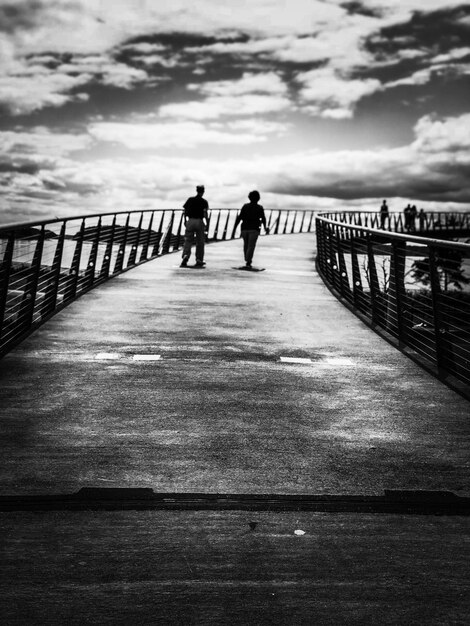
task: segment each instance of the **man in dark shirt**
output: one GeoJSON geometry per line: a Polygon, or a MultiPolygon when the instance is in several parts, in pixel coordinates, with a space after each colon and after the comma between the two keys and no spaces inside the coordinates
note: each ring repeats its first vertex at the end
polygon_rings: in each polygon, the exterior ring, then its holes
{"type": "Polygon", "coordinates": [[[181,267],[186,267],[191,254],[191,248],[195,237],[196,239],[196,267],[201,267],[205,266],[204,259],[205,231],[208,226],[208,203],[203,197],[205,189],[203,185],[196,186],[197,195],[192,197],[188,198],[184,205],[185,237],[185,241],[183,249],[181,267]]]}
{"type": "Polygon", "coordinates": [[[244,243],[244,255],[247,269],[252,268],[252,260],[260,230],[261,224],[263,225],[266,233],[270,230],[267,228],[265,215],[263,207],[259,205],[260,195],[258,191],[251,191],[248,195],[250,202],[245,204],[238,215],[235,222],[235,229],[241,221],[241,233],[244,243]]]}

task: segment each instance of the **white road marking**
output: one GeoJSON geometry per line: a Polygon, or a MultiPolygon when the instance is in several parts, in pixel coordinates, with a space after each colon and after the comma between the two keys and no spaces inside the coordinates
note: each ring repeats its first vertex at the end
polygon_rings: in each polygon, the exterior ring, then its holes
{"type": "Polygon", "coordinates": [[[355,365],[354,361],[348,358],[342,357],[329,357],[325,359],[324,358],[324,363],[331,365],[346,366],[353,366],[355,365]]]}
{"type": "Polygon", "coordinates": [[[306,364],[312,364],[312,360],[309,358],[286,357],[285,357],[280,357],[280,361],[283,362],[289,363],[306,364]]]}

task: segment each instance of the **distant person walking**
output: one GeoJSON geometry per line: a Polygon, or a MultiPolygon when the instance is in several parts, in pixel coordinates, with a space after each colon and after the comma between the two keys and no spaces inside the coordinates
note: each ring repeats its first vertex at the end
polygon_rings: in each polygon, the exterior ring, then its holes
{"type": "Polygon", "coordinates": [[[410,229],[411,208],[411,206],[409,203],[405,208],[403,212],[404,214],[404,227],[406,231],[409,231],[410,229]]]}
{"type": "Polygon", "coordinates": [[[259,192],[255,190],[248,193],[249,203],[244,204],[235,221],[235,229],[241,221],[241,234],[244,244],[244,257],[247,269],[252,267],[252,261],[258,237],[260,233],[261,225],[263,225],[265,232],[269,233],[266,223],[266,219],[263,207],[259,204],[260,196],[259,192]]]}
{"type": "Polygon", "coordinates": [[[409,226],[411,231],[416,231],[416,218],[418,213],[416,205],[414,205],[410,207],[409,218],[410,221],[409,226]]]}
{"type": "Polygon", "coordinates": [[[388,222],[389,214],[389,209],[386,200],[383,200],[383,202],[380,208],[380,225],[381,229],[385,229],[388,222]]]}
{"type": "Polygon", "coordinates": [[[180,267],[187,267],[188,262],[191,255],[191,248],[194,242],[194,237],[196,240],[196,262],[195,267],[204,268],[205,231],[208,227],[208,202],[203,197],[205,190],[204,185],[198,185],[196,188],[197,195],[187,199],[184,205],[185,238],[182,256],[182,261],[180,267]]]}
{"type": "Polygon", "coordinates": [[[426,216],[423,208],[421,208],[418,214],[419,226],[420,231],[424,231],[425,229],[426,216]]]}

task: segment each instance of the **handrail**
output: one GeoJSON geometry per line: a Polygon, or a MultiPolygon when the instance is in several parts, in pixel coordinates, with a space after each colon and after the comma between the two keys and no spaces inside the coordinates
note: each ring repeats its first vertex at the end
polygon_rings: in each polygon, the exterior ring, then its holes
{"type": "MultiPolygon", "coordinates": [[[[470,244],[444,240],[442,236],[470,238],[470,213],[466,212],[446,214],[445,221],[451,226],[444,232],[441,225],[430,220],[417,236],[412,229],[404,233],[404,224],[400,217],[391,217],[387,229],[364,225],[360,214],[343,213],[321,214],[316,217],[317,254],[316,267],[323,281],[340,300],[380,334],[465,396],[470,399],[470,244]]],[[[367,223],[380,224],[380,215],[372,214],[367,219],[367,223]]]]}
{"type": "MultiPolygon", "coordinates": [[[[469,244],[452,241],[448,241],[441,239],[424,236],[413,235],[400,232],[393,232],[377,228],[362,227],[361,225],[360,230],[365,233],[376,234],[382,233],[391,239],[404,242],[406,241],[418,243],[424,245],[431,245],[447,247],[457,250],[467,250],[469,244]]],[[[330,218],[325,218],[323,213],[317,217],[320,217],[324,223],[345,225],[344,223],[330,218]]],[[[470,239],[470,223],[469,221],[468,230],[468,236],[470,239]]],[[[452,235],[453,230],[446,231],[447,235],[452,235]]]]}
{"type": "MultiPolygon", "coordinates": [[[[11,224],[0,225],[0,358],[53,315],[91,289],[121,273],[158,257],[181,249],[184,238],[182,209],[157,209],[153,210],[118,211],[11,224]]],[[[288,210],[265,210],[272,234],[309,232],[313,231],[315,210],[296,211],[288,210]]],[[[238,238],[235,220],[239,209],[217,208],[209,211],[208,243],[238,238]]]]}

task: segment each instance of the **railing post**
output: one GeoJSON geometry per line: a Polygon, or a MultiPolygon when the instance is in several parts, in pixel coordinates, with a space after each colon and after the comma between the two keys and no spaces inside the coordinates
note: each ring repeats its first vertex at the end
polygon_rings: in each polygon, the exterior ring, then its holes
{"type": "Polygon", "coordinates": [[[316,213],[312,210],[309,223],[307,232],[311,232],[311,228],[315,214],[316,213]]]}
{"type": "MultiPolygon", "coordinates": [[[[294,213],[294,215],[291,230],[291,234],[293,234],[295,229],[295,224],[297,216],[298,211],[296,210],[294,213]]],[[[287,226],[287,221],[286,224],[287,226]]]]}
{"type": "Polygon", "coordinates": [[[57,305],[57,301],[60,277],[65,235],[66,222],[64,220],[58,239],[53,262],[50,274],[50,283],[46,289],[44,306],[42,308],[42,313],[45,315],[54,311],[57,305]]]}
{"type": "Polygon", "coordinates": [[[335,258],[334,253],[332,241],[332,224],[325,224],[324,242],[326,255],[325,264],[325,273],[330,285],[335,286],[334,273],[333,267],[335,258]]]}
{"type": "Polygon", "coordinates": [[[93,240],[92,246],[88,260],[87,267],[85,271],[84,284],[85,289],[90,288],[93,286],[95,279],[96,265],[98,253],[98,250],[101,232],[101,217],[100,217],[97,224],[95,236],[93,240]]]}
{"type": "Polygon", "coordinates": [[[154,211],[152,211],[147,229],[147,236],[141,252],[140,259],[141,262],[148,259],[148,253],[150,245],[154,215],[154,211]]]}
{"type": "Polygon", "coordinates": [[[371,242],[370,232],[367,235],[367,253],[368,259],[369,281],[371,304],[371,315],[373,323],[379,323],[378,299],[380,292],[379,284],[376,267],[372,241],[371,242]]]}
{"type": "Polygon", "coordinates": [[[235,238],[235,234],[238,227],[238,224],[236,227],[234,222],[234,226],[233,226],[230,239],[233,240],[235,238]]]}
{"type": "Polygon", "coordinates": [[[289,212],[287,210],[286,215],[286,217],[282,234],[286,234],[287,232],[288,220],[289,216],[289,212]]]}
{"type": "Polygon", "coordinates": [[[218,230],[221,217],[221,210],[219,209],[216,223],[213,236],[214,241],[217,241],[218,235],[218,230]]]}
{"type": "Polygon", "coordinates": [[[230,220],[230,211],[227,211],[227,216],[224,227],[222,239],[223,240],[225,241],[227,236],[229,220],[230,220]]]}
{"type": "Polygon", "coordinates": [[[167,231],[164,237],[162,244],[162,254],[166,254],[169,253],[170,246],[171,242],[172,232],[174,220],[174,210],[172,210],[169,225],[168,223],[167,231]]]}
{"type": "Polygon", "coordinates": [[[437,252],[433,246],[429,246],[429,259],[430,279],[432,303],[434,328],[434,338],[436,358],[436,364],[439,370],[444,369],[444,364],[443,343],[442,334],[445,330],[442,326],[442,319],[440,307],[441,295],[441,289],[437,266],[436,260],[437,252]]]}
{"type": "Polygon", "coordinates": [[[181,234],[183,223],[184,218],[184,214],[185,213],[181,212],[176,235],[175,244],[174,243],[173,251],[174,251],[178,250],[181,246],[182,235],[181,234]]]}
{"type": "Polygon", "coordinates": [[[100,273],[100,277],[105,279],[109,277],[111,264],[115,233],[116,221],[116,215],[113,215],[113,221],[111,227],[110,237],[107,243],[102,265],[100,273]]]}
{"type": "Polygon", "coordinates": [[[207,224],[207,230],[204,236],[205,238],[205,242],[208,243],[210,225],[212,216],[212,212],[210,209],[208,213],[207,224]]]}
{"type": "Polygon", "coordinates": [[[123,239],[120,243],[115,264],[113,273],[115,274],[120,272],[124,267],[124,261],[126,249],[128,234],[130,218],[130,214],[128,212],[126,222],[124,229],[124,234],[123,239]]]}
{"type": "Polygon", "coordinates": [[[351,291],[348,279],[347,268],[344,257],[343,248],[346,240],[344,236],[344,232],[342,228],[340,233],[339,227],[336,234],[339,273],[341,294],[349,300],[351,299],[351,291]]]}
{"type": "Polygon", "coordinates": [[[164,221],[165,211],[163,211],[162,214],[160,221],[159,227],[156,236],[156,240],[153,247],[152,254],[152,258],[158,256],[160,253],[160,243],[162,239],[163,231],[163,225],[164,221]]]}
{"type": "Polygon", "coordinates": [[[137,235],[135,238],[135,232],[133,233],[132,240],[132,245],[127,264],[127,267],[130,267],[136,264],[137,255],[138,251],[138,247],[140,244],[141,231],[143,219],[143,210],[140,215],[139,223],[137,229],[137,235]]]}
{"type": "Polygon", "coordinates": [[[363,290],[360,269],[357,254],[355,242],[355,232],[357,231],[352,231],[351,234],[350,247],[351,257],[352,273],[353,291],[353,295],[354,305],[360,310],[363,306],[363,290]]]}
{"type": "Polygon", "coordinates": [[[269,213],[269,217],[267,219],[267,226],[270,231],[271,229],[271,224],[273,212],[272,208],[269,213]]]}
{"type": "Polygon", "coordinates": [[[317,262],[320,269],[322,273],[326,276],[326,261],[325,238],[325,224],[320,219],[316,219],[316,228],[317,250],[317,262]]]}
{"type": "Polygon", "coordinates": [[[0,337],[2,333],[8,296],[8,289],[12,263],[15,239],[15,235],[14,231],[11,231],[8,236],[5,252],[0,267],[0,337]]]}
{"type": "Polygon", "coordinates": [[[80,268],[81,257],[84,233],[84,228],[85,220],[82,218],[81,227],[77,234],[77,239],[70,269],[70,279],[66,288],[64,291],[64,302],[75,298],[77,292],[80,268]]]}
{"type": "Polygon", "coordinates": [[[404,306],[406,295],[404,280],[405,276],[406,250],[406,242],[392,240],[392,245],[389,286],[387,302],[387,327],[395,331],[400,342],[406,342],[407,334],[407,330],[406,320],[404,316],[404,306]]]}
{"type": "Polygon", "coordinates": [[[329,240],[331,255],[331,265],[333,281],[333,284],[337,291],[343,295],[342,288],[342,282],[340,273],[339,252],[339,233],[338,235],[339,226],[331,226],[329,240]]]}
{"type": "Polygon", "coordinates": [[[24,287],[24,293],[21,307],[19,317],[23,317],[24,321],[21,325],[25,330],[31,327],[33,320],[35,304],[37,296],[37,290],[41,269],[41,265],[45,234],[45,228],[43,224],[37,241],[30,271],[24,287]]]}

